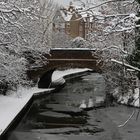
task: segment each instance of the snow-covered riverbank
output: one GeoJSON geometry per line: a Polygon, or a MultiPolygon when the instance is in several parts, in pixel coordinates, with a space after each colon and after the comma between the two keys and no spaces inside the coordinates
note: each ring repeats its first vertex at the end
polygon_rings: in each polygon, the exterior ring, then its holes
{"type": "MultiPolygon", "coordinates": [[[[0,95],[0,135],[1,135],[14,119],[18,114],[24,107],[27,104],[34,94],[42,92],[48,92],[53,89],[39,89],[36,87],[30,88],[26,88],[20,87],[16,90],[18,91],[12,91],[6,96],[0,95]]],[[[64,76],[71,74],[82,72],[88,71],[90,69],[80,69],[76,68],[78,69],[71,69],[63,71],[55,71],[53,74],[52,81],[54,81],[64,76]]]]}
{"type": "Polygon", "coordinates": [[[126,95],[121,95],[119,94],[119,90],[117,87],[114,91],[113,95],[117,101],[117,102],[121,104],[128,105],[136,107],[140,107],[140,103],[139,94],[140,90],[139,92],[139,88],[135,88],[134,93],[132,93],[132,89],[131,91],[130,89],[126,95]]]}

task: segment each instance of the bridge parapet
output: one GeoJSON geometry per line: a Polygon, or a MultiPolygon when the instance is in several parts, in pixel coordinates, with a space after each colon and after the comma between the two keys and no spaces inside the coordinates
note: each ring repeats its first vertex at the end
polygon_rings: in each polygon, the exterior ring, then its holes
{"type": "Polygon", "coordinates": [[[50,50],[51,58],[58,59],[64,59],[62,58],[67,59],[93,59],[92,52],[93,52],[97,51],[95,49],[81,48],[53,48],[51,49],[50,50]]]}

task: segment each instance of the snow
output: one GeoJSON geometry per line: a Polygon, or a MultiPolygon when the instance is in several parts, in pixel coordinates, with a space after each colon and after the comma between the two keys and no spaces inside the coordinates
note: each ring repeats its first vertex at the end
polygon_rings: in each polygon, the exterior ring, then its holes
{"type": "Polygon", "coordinates": [[[28,94],[30,93],[26,94],[25,95],[25,96],[21,98],[10,97],[4,96],[1,95],[0,98],[0,115],[1,113],[0,118],[0,136],[3,132],[12,121],[15,117],[29,100],[32,96],[32,94],[28,94]]]}
{"type": "Polygon", "coordinates": [[[61,10],[61,14],[63,18],[65,21],[69,21],[71,20],[73,15],[76,13],[81,16],[81,18],[77,18],[77,20],[81,20],[82,19],[86,22],[87,19],[86,18],[88,17],[90,22],[94,21],[93,20],[93,15],[98,17],[95,18],[101,18],[101,16],[103,16],[101,12],[100,13],[98,8],[97,8],[91,11],[92,10],[87,10],[90,9],[91,6],[89,5],[92,5],[94,3],[95,5],[94,6],[97,5],[98,4],[97,0],[96,3],[93,2],[87,5],[86,3],[85,6],[81,5],[81,3],[73,2],[72,7],[74,8],[74,12],[73,10],[71,11],[68,10],[70,5],[67,7],[67,6],[65,7],[66,11],[61,10]]]}
{"type": "Polygon", "coordinates": [[[9,125],[18,114],[31,98],[32,97],[34,93],[38,93],[52,90],[50,89],[39,89],[36,87],[28,89],[28,88],[19,87],[17,91],[18,92],[11,91],[9,94],[8,92],[9,96],[6,96],[0,95],[0,136],[3,132],[9,125]]]}
{"type": "Polygon", "coordinates": [[[116,59],[111,59],[111,61],[121,65],[123,65],[127,67],[140,72],[140,69],[136,67],[130,65],[122,62],[123,61],[114,60],[116,59]]]}
{"type": "Polygon", "coordinates": [[[65,21],[70,21],[72,17],[72,13],[68,12],[67,13],[66,15],[63,11],[60,11],[62,16],[65,21]]]}
{"type": "Polygon", "coordinates": [[[136,17],[136,14],[134,13],[132,13],[128,16],[134,18],[136,17]]]}
{"type": "MultiPolygon", "coordinates": [[[[30,88],[24,87],[20,87],[16,90],[18,91],[11,91],[7,93],[8,95],[6,96],[0,95],[0,135],[2,134],[14,119],[18,114],[24,107],[32,97],[35,94],[42,92],[53,90],[54,89],[39,89],[36,87],[30,88]]],[[[76,68],[78,69],[70,69],[62,71],[55,71],[53,74],[52,79],[53,81],[58,79],[64,76],[75,73],[82,72],[90,70],[91,69],[80,69],[76,68]]]]}
{"type": "Polygon", "coordinates": [[[54,71],[53,75],[52,76],[52,81],[58,80],[60,78],[70,74],[81,72],[88,71],[92,69],[84,68],[82,69],[78,68],[76,69],[70,69],[63,71],[54,71]]]}
{"type": "MultiPolygon", "coordinates": [[[[140,100],[139,97],[139,91],[140,89],[139,88],[135,88],[134,93],[133,95],[131,90],[126,94],[128,95],[120,96],[116,97],[118,96],[116,95],[119,95],[119,90],[120,89],[116,88],[113,94],[116,98],[117,97],[117,100],[119,103],[128,105],[128,103],[129,99],[133,97],[133,102],[129,103],[131,105],[135,107],[140,107],[140,103],[139,105],[140,101],[138,100],[140,100]]],[[[122,62],[123,61],[114,60],[116,59],[111,59],[111,61],[121,65],[124,65],[126,67],[131,68],[126,70],[130,70],[129,71],[131,70],[132,71],[136,70],[134,71],[139,71],[140,73],[140,69],[136,67],[130,65],[122,62]]],[[[139,87],[139,81],[137,81],[137,87],[139,87]]]]}
{"type": "Polygon", "coordinates": [[[133,105],[134,104],[135,107],[140,107],[139,102],[139,88],[136,88],[135,91],[135,93],[133,97],[134,97],[134,102],[131,104],[133,105]]]}
{"type": "MultiPolygon", "coordinates": [[[[78,50],[83,51],[81,50],[85,51],[89,51],[87,50],[91,51],[95,51],[97,49],[95,48],[52,48],[49,50],[53,50],[51,51],[56,50],[78,50]]],[[[80,38],[82,37],[77,37],[77,39],[80,38]]],[[[79,39],[78,41],[80,41],[79,39]]]]}
{"type": "Polygon", "coordinates": [[[128,91],[127,95],[122,95],[124,96],[120,95],[119,94],[119,90],[117,87],[114,91],[113,95],[117,100],[117,102],[125,105],[130,105],[136,107],[140,107],[139,100],[139,88],[135,88],[134,94],[133,95],[131,90],[129,91],[128,91]],[[128,103],[130,98],[132,98],[133,96],[133,101],[130,103],[128,103]]]}

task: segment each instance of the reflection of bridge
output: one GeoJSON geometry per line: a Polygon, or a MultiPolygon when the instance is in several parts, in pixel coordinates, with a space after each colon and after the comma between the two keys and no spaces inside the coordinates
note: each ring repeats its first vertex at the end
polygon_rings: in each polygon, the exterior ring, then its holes
{"type": "Polygon", "coordinates": [[[98,63],[99,57],[94,55],[95,49],[79,48],[72,48],[74,49],[68,48],[52,48],[50,51],[50,56],[48,56],[48,64],[40,68],[36,68],[36,69],[30,71],[29,74],[29,75],[31,79],[35,79],[39,77],[47,71],[54,68],[58,69],[71,68],[88,68],[92,69],[97,72],[101,72],[101,68],[102,62],[98,63]]]}

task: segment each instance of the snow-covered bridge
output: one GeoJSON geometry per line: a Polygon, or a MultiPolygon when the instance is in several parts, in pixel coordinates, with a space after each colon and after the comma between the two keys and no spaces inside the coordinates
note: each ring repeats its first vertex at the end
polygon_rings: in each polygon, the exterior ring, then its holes
{"type": "Polygon", "coordinates": [[[57,69],[74,68],[88,68],[92,69],[97,72],[101,72],[101,70],[102,62],[99,62],[99,56],[95,55],[94,51],[95,52],[96,51],[95,49],[81,48],[53,48],[50,50],[50,54],[47,59],[48,59],[48,64],[40,68],[35,68],[28,72],[29,78],[36,80],[34,79],[36,79],[49,70],[52,69],[56,68],[57,69]]]}

